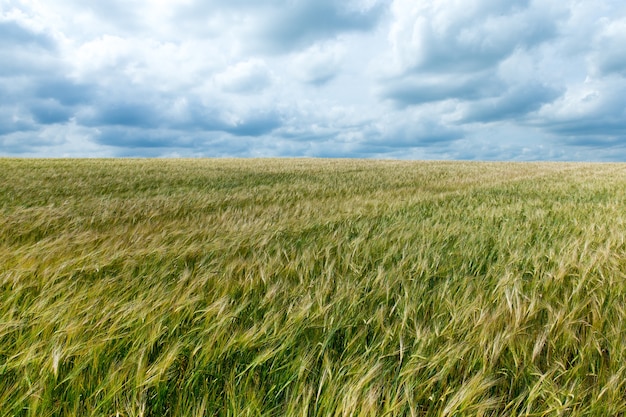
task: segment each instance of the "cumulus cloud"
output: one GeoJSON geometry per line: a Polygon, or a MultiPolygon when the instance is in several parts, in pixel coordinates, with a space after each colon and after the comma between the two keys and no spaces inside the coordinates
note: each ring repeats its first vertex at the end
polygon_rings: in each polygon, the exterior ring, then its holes
{"type": "Polygon", "coordinates": [[[98,106],[89,107],[80,114],[78,120],[82,124],[86,126],[120,126],[146,128],[160,128],[165,121],[161,116],[164,112],[150,103],[141,101],[123,101],[121,102],[112,102],[98,103],[98,106]]]}
{"type": "Polygon", "coordinates": [[[29,114],[18,107],[14,106],[0,106],[0,136],[1,136],[16,132],[24,132],[36,130],[36,125],[29,114]]]}
{"type": "Polygon", "coordinates": [[[179,136],[178,132],[165,129],[143,129],[134,127],[126,128],[119,126],[106,126],[97,130],[94,139],[96,143],[117,148],[145,149],[148,148],[171,148],[188,147],[193,146],[195,142],[184,137],[179,136]]]}
{"type": "Polygon", "coordinates": [[[626,78],[609,78],[598,80],[588,79],[583,83],[571,86],[558,100],[542,108],[536,118],[535,123],[557,135],[570,144],[594,146],[613,144],[626,143],[626,78]]]}
{"type": "Polygon", "coordinates": [[[335,38],[346,32],[365,32],[371,30],[380,22],[385,12],[385,3],[381,1],[353,0],[338,2],[331,0],[273,0],[260,2],[253,0],[235,0],[228,2],[214,1],[188,1],[174,12],[176,17],[185,22],[192,31],[203,36],[219,37],[223,32],[236,39],[236,48],[252,52],[261,52],[278,54],[305,48],[317,42],[335,38]]]}
{"type": "Polygon", "coordinates": [[[36,31],[24,24],[14,21],[6,20],[4,21],[0,20],[0,60],[2,64],[0,67],[0,76],[5,77],[16,77],[28,74],[33,76],[44,75],[48,71],[55,66],[55,56],[56,42],[52,37],[45,33],[36,31]]]}
{"type": "Polygon", "coordinates": [[[491,98],[480,100],[473,103],[464,105],[463,107],[461,120],[465,122],[476,122],[487,123],[497,121],[507,120],[511,121],[525,116],[540,109],[545,103],[550,103],[560,95],[560,91],[556,88],[545,85],[538,82],[532,82],[525,84],[512,85],[503,93],[491,98]]]}
{"type": "Polygon", "coordinates": [[[626,17],[615,21],[605,18],[601,19],[602,29],[597,35],[594,40],[594,50],[589,59],[589,63],[596,74],[600,76],[615,74],[626,76],[626,55],[623,51],[624,45],[626,45],[626,17]]]}
{"type": "Polygon", "coordinates": [[[58,76],[56,77],[43,77],[37,80],[33,86],[33,94],[35,98],[46,100],[53,100],[63,105],[71,106],[89,103],[95,98],[96,88],[95,84],[83,84],[74,81],[64,76],[58,76]]]}
{"type": "Polygon", "coordinates": [[[565,16],[564,8],[551,7],[548,2],[534,3],[527,0],[518,0],[506,2],[483,0],[470,1],[452,0],[444,2],[433,0],[418,2],[407,0],[396,0],[392,7],[394,19],[389,36],[396,68],[398,72],[426,71],[463,72],[481,70],[492,66],[512,53],[518,48],[530,48],[554,37],[559,20],[565,16]]]}
{"type": "Polygon", "coordinates": [[[18,45],[23,48],[29,48],[49,50],[55,48],[55,43],[47,36],[45,34],[37,33],[25,27],[14,21],[0,21],[0,45],[11,48],[18,45]]]}
{"type": "Polygon", "coordinates": [[[30,104],[29,109],[31,114],[36,122],[40,124],[50,124],[63,123],[69,121],[73,113],[72,109],[65,106],[53,99],[49,99],[45,100],[37,100],[30,104]]]}
{"type": "Polygon", "coordinates": [[[290,63],[292,76],[305,83],[317,86],[321,86],[326,84],[335,78],[341,69],[342,60],[346,54],[343,45],[336,43],[316,43],[305,50],[294,55],[290,63]]]}
{"type": "Polygon", "coordinates": [[[626,6],[616,0],[515,0],[507,2],[488,0],[350,0],[343,2],[328,0],[207,0],[110,1],[104,4],[74,0],[28,1],[0,0],[0,155],[115,156],[329,156],[484,159],[625,159],[626,62],[622,49],[626,39],[626,6]]]}
{"type": "Polygon", "coordinates": [[[248,94],[261,92],[270,86],[272,82],[272,76],[270,71],[263,61],[256,59],[252,59],[246,61],[240,62],[228,68],[215,76],[215,80],[219,87],[224,91],[232,93],[237,93],[248,94]]]}
{"type": "Polygon", "coordinates": [[[277,8],[270,13],[271,17],[262,21],[257,28],[259,36],[264,42],[263,47],[273,51],[280,51],[291,50],[312,44],[319,40],[331,39],[345,31],[367,31],[376,26],[383,13],[383,2],[368,5],[360,5],[354,1],[338,2],[331,0],[305,1],[298,1],[281,2],[277,8]]]}
{"type": "Polygon", "coordinates": [[[410,75],[387,80],[382,83],[381,96],[392,101],[400,107],[404,106],[434,102],[450,99],[465,100],[474,100],[497,95],[503,88],[502,82],[494,78],[492,74],[485,72],[483,73],[455,74],[434,74],[410,75]]]}
{"type": "Polygon", "coordinates": [[[453,98],[461,100],[476,100],[491,96],[496,97],[507,88],[497,76],[498,65],[519,50],[534,48],[554,38],[556,34],[559,21],[567,16],[563,8],[521,0],[503,3],[484,0],[468,2],[453,1],[441,2],[433,0],[415,3],[409,0],[398,0],[393,5],[394,19],[388,36],[392,49],[392,66],[386,69],[390,76],[382,81],[382,96],[407,105],[453,98]]]}

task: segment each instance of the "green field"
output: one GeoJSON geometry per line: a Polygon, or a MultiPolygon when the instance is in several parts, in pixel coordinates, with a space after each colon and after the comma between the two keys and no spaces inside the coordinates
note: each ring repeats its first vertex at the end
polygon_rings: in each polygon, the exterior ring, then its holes
{"type": "Polygon", "coordinates": [[[0,416],[601,416],[626,415],[626,164],[413,162],[333,160],[40,160],[0,159],[0,416]]]}

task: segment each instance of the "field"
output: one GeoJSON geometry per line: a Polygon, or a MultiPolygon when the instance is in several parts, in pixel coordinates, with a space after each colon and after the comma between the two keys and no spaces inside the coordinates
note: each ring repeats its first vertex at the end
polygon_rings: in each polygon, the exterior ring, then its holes
{"type": "Polygon", "coordinates": [[[416,162],[337,160],[41,160],[0,159],[0,416],[546,416],[613,416],[626,414],[626,164],[416,162]]]}

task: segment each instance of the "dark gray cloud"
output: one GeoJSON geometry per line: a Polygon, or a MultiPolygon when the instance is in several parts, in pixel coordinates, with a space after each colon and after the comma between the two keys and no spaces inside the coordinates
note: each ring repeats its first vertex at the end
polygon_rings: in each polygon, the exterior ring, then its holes
{"type": "Polygon", "coordinates": [[[31,103],[29,107],[30,112],[33,116],[35,121],[40,124],[47,124],[66,123],[73,115],[75,111],[71,108],[63,105],[57,101],[52,99],[46,100],[37,100],[31,103]]]}
{"type": "Polygon", "coordinates": [[[18,132],[26,132],[35,130],[36,126],[34,122],[28,118],[28,114],[23,111],[19,108],[15,106],[0,106],[0,136],[18,132]]]}
{"type": "Polygon", "coordinates": [[[72,83],[64,78],[62,61],[59,57],[61,52],[55,39],[46,31],[37,31],[14,21],[0,21],[0,79],[0,103],[6,104],[0,111],[0,136],[17,132],[37,132],[42,126],[69,122],[75,110],[70,106],[77,103],[77,91],[71,88],[72,83]]]}
{"type": "Polygon", "coordinates": [[[267,53],[284,53],[308,46],[317,42],[337,37],[343,33],[370,31],[384,18],[388,6],[383,2],[376,2],[367,7],[358,1],[310,0],[273,0],[267,1],[245,0],[235,0],[230,2],[210,1],[196,1],[180,7],[176,13],[179,18],[189,23],[197,33],[216,37],[219,24],[212,24],[217,19],[232,24],[227,30],[241,34],[244,40],[242,48],[267,53]]]}
{"type": "Polygon", "coordinates": [[[562,92],[555,88],[534,82],[528,84],[514,85],[501,95],[496,97],[475,102],[468,105],[462,119],[463,122],[475,122],[486,123],[505,120],[515,120],[537,110],[546,103],[550,103],[559,97],[562,92]]]}
{"type": "Polygon", "coordinates": [[[620,53],[616,47],[602,54],[599,58],[597,62],[598,68],[603,75],[607,75],[615,73],[626,77],[626,54],[620,53]]]}
{"type": "Polygon", "coordinates": [[[469,100],[475,100],[496,95],[504,88],[502,81],[488,73],[483,73],[464,75],[441,75],[429,73],[407,76],[385,81],[381,89],[381,96],[392,101],[400,107],[450,99],[469,100]]]}
{"type": "Polygon", "coordinates": [[[193,147],[198,143],[193,140],[185,139],[181,136],[181,132],[164,129],[150,129],[132,128],[116,126],[105,126],[95,135],[94,140],[99,144],[119,148],[166,148],[193,147]]]}
{"type": "Polygon", "coordinates": [[[0,105],[14,105],[18,104],[26,97],[28,98],[32,96],[32,84],[31,80],[22,78],[23,79],[18,79],[11,77],[4,77],[0,76],[0,105]]]}
{"type": "Polygon", "coordinates": [[[590,147],[618,145],[626,140],[626,78],[613,76],[599,79],[588,79],[584,83],[572,86],[557,100],[542,109],[531,121],[533,125],[538,126],[551,133],[563,143],[590,147]]]}
{"type": "Polygon", "coordinates": [[[50,68],[55,68],[58,64],[54,58],[58,52],[56,42],[52,37],[45,33],[36,32],[15,22],[9,21],[0,21],[0,72],[0,77],[22,77],[28,75],[36,76],[40,75],[43,76],[50,72],[50,68]]]}
{"type": "Polygon", "coordinates": [[[162,127],[166,121],[162,117],[162,110],[155,108],[149,101],[130,101],[130,97],[128,100],[113,102],[97,103],[97,106],[92,107],[79,118],[79,121],[86,126],[120,126],[144,128],[149,129],[162,127]]]}
{"type": "Polygon", "coordinates": [[[176,120],[170,120],[167,124],[172,128],[190,131],[221,132],[228,133],[235,136],[262,136],[270,133],[282,126],[284,122],[283,117],[280,112],[271,109],[257,108],[245,111],[239,111],[236,117],[215,107],[208,107],[196,102],[190,105],[188,111],[176,120]]]}
{"type": "Polygon", "coordinates": [[[254,156],[255,143],[259,143],[260,139],[247,136],[233,136],[227,133],[198,131],[193,132],[165,129],[146,129],[111,127],[105,127],[100,129],[94,137],[96,143],[114,150],[114,155],[128,157],[136,156],[143,157],[155,157],[167,155],[178,156],[210,156],[214,157],[231,156],[254,156]]]}
{"type": "Polygon", "coordinates": [[[225,124],[220,130],[230,133],[236,136],[261,136],[270,133],[282,125],[281,119],[279,115],[271,113],[264,114],[260,112],[259,114],[255,114],[254,116],[235,123],[231,125],[225,124]]]}
{"type": "Polygon", "coordinates": [[[286,51],[310,45],[319,40],[332,38],[344,32],[355,31],[367,31],[375,27],[384,15],[384,5],[380,3],[366,10],[360,10],[349,7],[349,2],[338,2],[334,0],[328,0],[306,1],[300,0],[286,2],[273,12],[273,17],[263,22],[258,29],[264,43],[261,47],[273,51],[286,51]]]}
{"type": "Polygon", "coordinates": [[[28,78],[24,77],[0,79],[0,103],[5,105],[4,113],[10,112],[12,123],[7,122],[5,117],[3,132],[12,131],[35,130],[37,125],[44,125],[66,123],[74,116],[81,106],[89,103],[92,98],[92,90],[91,86],[78,85],[69,81],[63,77],[55,77],[48,75],[37,77],[32,75],[28,78]]]}
{"type": "Polygon", "coordinates": [[[35,32],[29,29],[24,27],[17,23],[12,21],[0,21],[0,48],[32,48],[48,50],[54,49],[56,45],[52,38],[45,34],[35,32]]]}
{"type": "MultiPolygon", "coordinates": [[[[115,127],[116,135],[122,128],[128,128],[132,132],[131,137],[136,137],[136,130],[145,129],[152,132],[146,137],[153,138],[158,137],[158,140],[149,139],[147,143],[166,143],[166,139],[178,135],[184,135],[184,132],[222,132],[237,136],[260,136],[271,132],[282,125],[282,118],[279,112],[265,109],[253,109],[246,112],[240,112],[236,117],[214,106],[206,106],[194,99],[176,113],[172,111],[176,100],[170,97],[161,97],[154,95],[150,99],[138,100],[122,99],[117,101],[101,102],[88,108],[78,116],[78,121],[83,125],[93,127],[115,127]],[[169,132],[163,137],[154,135],[160,129],[169,132]]],[[[118,143],[134,143],[134,141],[125,139],[118,143]]],[[[110,142],[107,135],[107,140],[98,139],[99,143],[110,142]]],[[[123,134],[119,136],[125,138],[123,134]]]]}
{"type": "Polygon", "coordinates": [[[317,87],[323,86],[327,84],[331,81],[337,76],[337,72],[317,72],[319,73],[310,74],[310,76],[305,80],[307,83],[317,87]]]}
{"type": "Polygon", "coordinates": [[[611,118],[604,118],[597,120],[586,118],[579,120],[556,121],[546,125],[547,130],[556,135],[561,143],[571,145],[589,147],[600,147],[605,148],[609,146],[626,147],[626,113],[621,119],[611,118]]]}
{"type": "Polygon", "coordinates": [[[603,130],[600,136],[588,136],[578,132],[574,135],[562,137],[562,143],[571,146],[575,146],[585,148],[605,149],[610,147],[615,149],[626,148],[626,135],[620,132],[614,136],[607,135],[603,130]]]}
{"type": "Polygon", "coordinates": [[[0,77],[10,77],[17,78],[27,76],[45,76],[49,73],[50,69],[56,69],[57,65],[53,58],[50,55],[27,49],[22,50],[18,49],[12,50],[0,49],[0,62],[3,62],[0,66],[0,77]]]}
{"type": "Polygon", "coordinates": [[[446,145],[463,137],[463,131],[457,127],[448,127],[436,120],[426,118],[421,120],[417,119],[412,122],[408,120],[392,129],[386,129],[373,132],[366,136],[364,143],[367,146],[375,146],[377,152],[399,149],[424,148],[429,147],[446,145]]]}
{"type": "Polygon", "coordinates": [[[53,99],[61,104],[70,106],[91,103],[95,98],[97,86],[93,84],[78,83],[63,76],[60,77],[43,77],[37,80],[36,84],[33,89],[34,96],[41,99],[53,99]]]}

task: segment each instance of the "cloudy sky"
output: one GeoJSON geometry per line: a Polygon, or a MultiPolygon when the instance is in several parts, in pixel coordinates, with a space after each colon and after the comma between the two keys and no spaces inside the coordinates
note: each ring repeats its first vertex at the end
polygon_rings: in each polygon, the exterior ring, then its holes
{"type": "Polygon", "coordinates": [[[276,156],[495,160],[626,160],[626,3],[622,0],[23,0],[0,0],[0,156],[166,156],[249,157],[276,156]]]}

